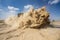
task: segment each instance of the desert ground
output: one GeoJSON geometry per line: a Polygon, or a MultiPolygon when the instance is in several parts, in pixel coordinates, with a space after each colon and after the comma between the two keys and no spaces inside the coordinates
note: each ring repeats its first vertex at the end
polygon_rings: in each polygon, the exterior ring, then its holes
{"type": "Polygon", "coordinates": [[[56,22],[51,22],[51,26],[52,25],[55,27],[60,28],[60,21],[54,21],[56,22]]]}
{"type": "Polygon", "coordinates": [[[29,28],[22,31],[24,32],[21,32],[21,30],[19,28],[14,30],[9,31],[9,30],[11,27],[7,25],[2,22],[0,24],[0,40],[33,40],[31,39],[36,40],[60,40],[60,27],[59,29],[60,25],[60,20],[58,23],[57,21],[50,24],[54,26],[53,28],[48,28],[50,27],[46,28],[38,29],[39,30],[35,29],[31,29],[29,28]],[[26,31],[26,32],[25,33],[25,31],[26,31]]]}

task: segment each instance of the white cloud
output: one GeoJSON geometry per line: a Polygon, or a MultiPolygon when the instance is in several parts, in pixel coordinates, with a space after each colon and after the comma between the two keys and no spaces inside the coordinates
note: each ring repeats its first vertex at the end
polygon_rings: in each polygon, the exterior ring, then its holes
{"type": "Polygon", "coordinates": [[[25,5],[23,11],[23,12],[30,11],[28,10],[35,7],[32,5],[25,5]]]}
{"type": "Polygon", "coordinates": [[[49,1],[48,4],[52,4],[50,5],[55,4],[56,4],[60,2],[60,0],[52,0],[54,1],[49,1]]]}
{"type": "Polygon", "coordinates": [[[18,14],[19,8],[14,7],[12,6],[8,6],[8,7],[4,9],[0,9],[1,12],[0,13],[1,14],[0,17],[2,19],[4,19],[10,16],[16,16],[17,12],[18,14]]]}
{"type": "Polygon", "coordinates": [[[16,8],[12,6],[8,6],[9,11],[10,10],[14,10],[15,11],[20,9],[18,8],[16,8]]]}
{"type": "Polygon", "coordinates": [[[18,10],[19,12],[19,8],[14,7],[12,6],[8,6],[8,9],[7,16],[11,16],[14,15],[14,17],[17,13],[18,10]]]}
{"type": "Polygon", "coordinates": [[[33,8],[33,6],[31,5],[25,5],[24,8],[26,9],[33,8]]]}

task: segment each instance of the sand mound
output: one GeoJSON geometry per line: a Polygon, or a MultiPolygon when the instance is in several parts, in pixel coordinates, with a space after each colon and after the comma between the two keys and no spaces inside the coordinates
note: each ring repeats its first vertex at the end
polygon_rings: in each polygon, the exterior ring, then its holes
{"type": "Polygon", "coordinates": [[[0,34],[0,40],[60,40],[60,29],[56,28],[52,28],[40,29],[39,30],[35,29],[28,28],[26,29],[21,31],[20,29],[16,29],[18,30],[7,32],[9,33],[0,34]]]}
{"type": "Polygon", "coordinates": [[[26,29],[20,37],[20,40],[60,40],[60,34],[59,29],[48,28],[46,29],[42,29],[38,30],[34,29],[26,29]]]}

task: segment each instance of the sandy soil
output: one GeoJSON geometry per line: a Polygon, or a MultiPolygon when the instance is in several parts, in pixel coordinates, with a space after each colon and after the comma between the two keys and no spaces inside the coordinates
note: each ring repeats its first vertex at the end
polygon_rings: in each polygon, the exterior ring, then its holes
{"type": "MultiPolygon", "coordinates": [[[[7,26],[9,25],[2,24],[1,26],[0,24],[0,40],[60,40],[60,28],[49,28],[51,27],[38,29],[27,28],[24,30],[22,30],[19,28],[11,30],[11,26],[7,26]],[[5,26],[4,27],[4,25],[5,25],[5,26]],[[9,29],[10,29],[10,30],[9,31],[9,29]]],[[[55,24],[60,24],[56,22],[55,22],[55,24]]]]}
{"type": "Polygon", "coordinates": [[[60,25],[60,21],[55,21],[57,22],[53,22],[54,25],[60,25]]]}

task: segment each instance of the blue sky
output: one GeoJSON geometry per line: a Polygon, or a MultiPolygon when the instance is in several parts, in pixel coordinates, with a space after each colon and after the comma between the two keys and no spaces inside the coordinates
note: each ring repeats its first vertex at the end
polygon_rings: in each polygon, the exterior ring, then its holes
{"type": "Polygon", "coordinates": [[[38,8],[42,8],[40,7],[46,6],[47,11],[50,13],[50,19],[54,20],[52,19],[59,20],[60,20],[60,0],[0,0],[0,19],[4,19],[11,15],[15,15],[22,11],[27,9],[31,7],[38,8]]]}

